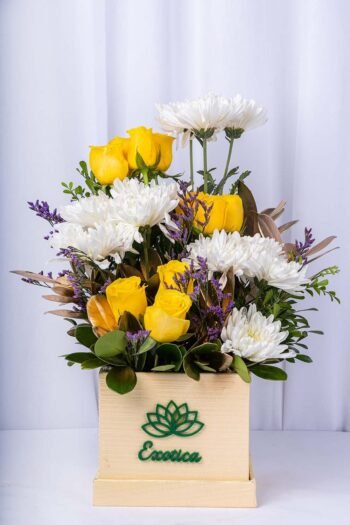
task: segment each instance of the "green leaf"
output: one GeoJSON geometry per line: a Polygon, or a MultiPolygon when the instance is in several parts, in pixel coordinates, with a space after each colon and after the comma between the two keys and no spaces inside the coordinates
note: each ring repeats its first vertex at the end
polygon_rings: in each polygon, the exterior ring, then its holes
{"type": "Polygon", "coordinates": [[[105,363],[98,358],[96,357],[92,357],[92,358],[85,361],[81,364],[81,369],[92,369],[99,368],[106,365],[105,364],[105,363]]]}
{"type": "Polygon", "coordinates": [[[106,379],[106,383],[109,388],[114,391],[120,394],[125,394],[133,390],[137,382],[137,378],[134,370],[127,366],[123,367],[114,368],[107,373],[106,379]]]}
{"type": "Polygon", "coordinates": [[[251,377],[248,369],[243,359],[239,356],[235,355],[232,362],[231,367],[241,378],[241,379],[247,383],[251,383],[251,377]]]}
{"type": "Polygon", "coordinates": [[[286,380],[288,376],[287,376],[286,372],[282,369],[274,366],[268,365],[254,365],[256,366],[250,368],[250,371],[257,376],[264,379],[271,380],[282,380],[282,381],[286,380]]]}
{"type": "Polygon", "coordinates": [[[153,348],[157,343],[154,339],[149,336],[148,336],[139,349],[138,354],[143,354],[141,353],[147,352],[153,348]]]}
{"type": "Polygon", "coordinates": [[[96,343],[97,339],[97,338],[93,332],[91,325],[87,324],[81,324],[76,327],[75,332],[75,336],[79,343],[89,348],[94,344],[96,343]]]}
{"type": "Polygon", "coordinates": [[[311,357],[307,355],[303,354],[299,354],[295,356],[295,359],[299,360],[306,363],[311,363],[313,361],[311,357]]]}
{"type": "Polygon", "coordinates": [[[124,331],[117,330],[108,333],[102,337],[98,339],[95,345],[95,352],[96,356],[103,358],[108,358],[116,356],[124,352],[127,344],[126,337],[124,331]]]}
{"type": "Polygon", "coordinates": [[[176,344],[170,343],[164,343],[156,348],[155,363],[156,367],[163,365],[167,365],[171,364],[175,371],[179,371],[182,365],[182,352],[176,344]]]}
{"type": "Polygon", "coordinates": [[[75,352],[77,353],[73,353],[65,355],[64,354],[64,358],[68,361],[81,364],[85,361],[91,359],[95,357],[93,353],[89,352],[75,352]]]}
{"type": "Polygon", "coordinates": [[[195,363],[190,360],[186,359],[184,359],[183,364],[185,373],[191,378],[197,381],[201,380],[200,379],[200,372],[199,368],[195,363]]]}
{"type": "Polygon", "coordinates": [[[151,370],[153,371],[164,372],[172,370],[176,367],[175,366],[174,364],[164,364],[166,365],[161,365],[153,367],[151,370]]]}

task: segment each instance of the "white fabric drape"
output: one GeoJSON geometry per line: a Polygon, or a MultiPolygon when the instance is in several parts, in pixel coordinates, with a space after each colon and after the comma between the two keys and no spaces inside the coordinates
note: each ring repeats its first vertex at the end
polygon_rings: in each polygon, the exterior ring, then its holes
{"type": "MultiPolygon", "coordinates": [[[[254,98],[269,109],[269,122],[264,127],[247,133],[235,145],[233,164],[253,171],[249,183],[255,193],[260,209],[288,199],[286,219],[301,219],[290,238],[302,237],[304,225],[313,226],[318,239],[337,232],[341,250],[316,263],[314,269],[339,262],[343,273],[333,281],[342,299],[342,306],[332,305],[324,298],[317,300],[320,312],[312,316],[314,327],[324,329],[325,335],[310,339],[313,364],[288,365],[289,380],[285,385],[254,380],[252,400],[252,425],[259,429],[350,429],[349,275],[348,264],[350,253],[347,231],[350,222],[349,189],[349,132],[350,110],[349,95],[350,3],[346,0],[147,0],[61,0],[55,3],[42,0],[2,0],[1,5],[1,179],[1,340],[0,395],[2,428],[84,427],[97,425],[96,391],[93,373],[67,367],[57,356],[77,348],[64,331],[64,321],[42,314],[50,307],[41,298],[40,290],[27,286],[8,274],[9,269],[50,270],[52,253],[43,239],[47,226],[26,209],[25,200],[44,199],[54,206],[65,202],[59,182],[73,179],[78,161],[87,158],[88,144],[99,144],[131,127],[142,124],[156,126],[154,103],[197,96],[212,91],[227,95],[238,93],[254,98]]],[[[224,140],[210,149],[210,166],[223,167],[224,140]]],[[[179,150],[175,163],[176,170],[187,170],[187,156],[179,150]]]]}

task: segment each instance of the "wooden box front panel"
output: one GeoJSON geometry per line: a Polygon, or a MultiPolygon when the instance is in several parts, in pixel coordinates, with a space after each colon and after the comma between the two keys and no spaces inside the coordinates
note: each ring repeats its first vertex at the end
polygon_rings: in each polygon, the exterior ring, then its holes
{"type": "MultiPolygon", "coordinates": [[[[105,374],[100,373],[100,463],[98,477],[103,479],[174,480],[240,480],[245,481],[249,479],[249,385],[242,381],[237,374],[202,374],[199,382],[195,382],[184,374],[158,373],[139,373],[136,388],[130,393],[122,396],[108,389],[105,383],[105,374]],[[158,426],[157,421],[163,423],[164,419],[157,420],[156,409],[157,405],[167,407],[170,401],[174,402],[169,408],[180,407],[186,402],[190,412],[189,422],[176,427],[179,435],[173,434],[171,424],[168,430],[162,424],[158,426]],[[159,430],[170,435],[155,437],[145,431],[159,434],[159,430]],[[146,442],[152,442],[152,446],[148,444],[141,454],[143,460],[139,459],[139,454],[146,442]],[[200,423],[190,426],[193,419],[200,423]],[[156,460],[148,459],[153,452],[156,460]],[[147,415],[152,423],[143,429],[148,422],[147,415]],[[156,428],[152,426],[156,418],[156,428]],[[181,457],[185,461],[177,461],[181,457]]],[[[157,413],[163,413],[161,407],[157,413]]]]}

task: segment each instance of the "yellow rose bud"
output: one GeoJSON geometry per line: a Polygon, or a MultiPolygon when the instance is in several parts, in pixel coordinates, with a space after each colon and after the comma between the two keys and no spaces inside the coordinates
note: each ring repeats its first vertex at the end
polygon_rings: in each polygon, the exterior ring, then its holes
{"type": "Polygon", "coordinates": [[[127,278],[119,278],[106,287],[106,292],[107,300],[118,324],[119,319],[123,312],[128,311],[138,319],[145,312],[147,305],[147,300],[144,286],[141,286],[141,280],[138,276],[134,276],[127,278]]]}
{"type": "MultiPolygon", "coordinates": [[[[212,206],[209,215],[209,221],[204,229],[204,233],[209,234],[213,233],[215,229],[220,230],[224,230],[227,232],[239,231],[242,227],[244,215],[242,199],[239,195],[211,195],[200,192],[198,195],[199,200],[203,201],[208,207],[212,206]]],[[[205,217],[203,206],[199,206],[196,215],[196,221],[204,223],[205,217]]],[[[198,227],[201,228],[200,224],[198,223],[198,227]]]]}
{"type": "MultiPolygon", "coordinates": [[[[179,277],[178,274],[182,274],[189,269],[189,264],[176,260],[170,260],[167,264],[161,265],[157,267],[157,271],[160,281],[159,290],[168,288],[172,286],[175,288],[177,287],[174,277],[179,277]]],[[[180,285],[181,291],[188,293],[193,293],[193,280],[191,279],[186,290],[183,289],[183,286],[180,285]]]]}
{"type": "Polygon", "coordinates": [[[91,146],[90,149],[90,159],[89,159],[91,170],[98,181],[103,185],[112,184],[115,179],[123,180],[128,174],[129,170],[128,163],[124,156],[122,146],[118,145],[109,144],[105,146],[91,146]]]}
{"type": "Polygon", "coordinates": [[[127,161],[128,156],[128,152],[129,148],[130,140],[129,138],[120,137],[116,137],[112,139],[111,139],[108,144],[110,146],[120,147],[122,151],[124,157],[127,161]]]}
{"type": "Polygon", "coordinates": [[[164,172],[170,167],[172,160],[172,145],[174,138],[168,135],[164,134],[154,133],[153,137],[158,150],[158,156],[160,153],[160,159],[156,169],[160,171],[164,172]]]}
{"type": "Polygon", "coordinates": [[[108,332],[115,330],[117,327],[117,323],[112,311],[107,300],[105,296],[99,295],[95,295],[90,298],[87,303],[87,315],[90,322],[93,328],[95,334],[99,337],[103,336],[108,332]]]}
{"type": "Polygon", "coordinates": [[[138,168],[136,160],[136,153],[140,154],[146,166],[152,166],[156,163],[158,151],[157,145],[153,137],[152,129],[141,126],[127,131],[130,136],[130,140],[128,154],[128,159],[129,165],[131,169],[136,169],[138,168]]]}
{"type": "Polygon", "coordinates": [[[187,333],[190,325],[190,321],[186,319],[186,315],[191,306],[192,302],[188,295],[173,289],[160,289],[156,295],[154,305],[146,308],[144,319],[144,325],[146,330],[150,330],[150,336],[158,342],[170,342],[176,340],[187,333]]]}

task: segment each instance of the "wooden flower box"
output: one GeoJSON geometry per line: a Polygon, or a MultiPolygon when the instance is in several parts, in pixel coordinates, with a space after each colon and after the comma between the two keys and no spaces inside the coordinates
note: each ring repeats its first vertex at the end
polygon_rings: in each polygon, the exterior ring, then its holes
{"type": "Polygon", "coordinates": [[[131,393],[121,396],[108,389],[105,383],[105,374],[101,372],[99,380],[100,397],[99,450],[99,469],[94,483],[93,500],[95,505],[107,506],[171,506],[194,507],[256,507],[256,488],[249,461],[249,385],[243,382],[237,374],[202,374],[199,382],[193,381],[184,374],[162,373],[139,373],[137,386],[131,393]]]}

